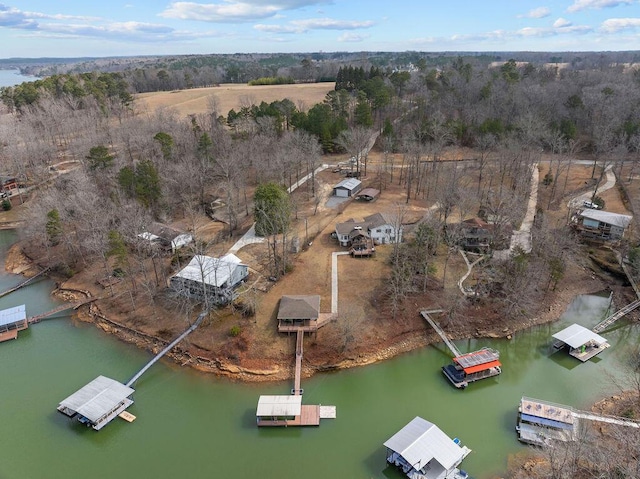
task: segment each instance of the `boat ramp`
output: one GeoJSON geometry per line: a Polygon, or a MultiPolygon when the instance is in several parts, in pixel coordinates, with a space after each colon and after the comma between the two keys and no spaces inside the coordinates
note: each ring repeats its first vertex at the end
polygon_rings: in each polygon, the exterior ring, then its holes
{"type": "Polygon", "coordinates": [[[469,383],[483,379],[499,375],[501,372],[501,364],[499,360],[499,352],[489,348],[483,348],[477,351],[464,354],[460,352],[453,342],[451,342],[445,333],[429,315],[443,312],[443,310],[422,310],[421,314],[425,320],[429,323],[440,336],[451,351],[453,355],[453,363],[442,367],[443,374],[456,388],[463,389],[467,387],[469,383]]]}

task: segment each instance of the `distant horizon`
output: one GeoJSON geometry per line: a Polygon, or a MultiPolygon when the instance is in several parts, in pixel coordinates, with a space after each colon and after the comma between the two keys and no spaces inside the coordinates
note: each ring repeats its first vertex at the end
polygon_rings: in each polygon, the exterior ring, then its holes
{"type": "Polygon", "coordinates": [[[510,52],[626,52],[633,45],[640,45],[640,0],[492,0],[477,2],[470,0],[385,2],[381,0],[221,0],[155,2],[151,0],[115,0],[109,3],[72,0],[57,3],[46,0],[7,0],[12,3],[0,3],[0,39],[6,59],[65,58],[63,59],[187,55],[279,54],[313,52],[468,52],[487,53],[510,52]]]}

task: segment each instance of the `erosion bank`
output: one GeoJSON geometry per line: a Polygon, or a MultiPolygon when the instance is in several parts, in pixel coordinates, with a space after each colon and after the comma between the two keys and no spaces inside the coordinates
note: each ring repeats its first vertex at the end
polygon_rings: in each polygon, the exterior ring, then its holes
{"type": "MultiPolygon", "coordinates": [[[[470,329],[462,327],[450,331],[453,340],[474,338],[510,338],[518,332],[536,325],[556,321],[577,295],[594,293],[602,290],[609,284],[591,271],[583,270],[579,278],[567,282],[561,290],[549,294],[549,302],[544,311],[529,319],[501,321],[488,327],[470,329]]],[[[425,325],[408,331],[398,332],[381,343],[375,344],[365,341],[355,345],[334,361],[319,363],[305,357],[306,362],[303,366],[303,377],[309,377],[318,372],[346,369],[367,365],[392,358],[398,355],[424,347],[441,340],[425,325]]],[[[248,367],[240,361],[232,361],[218,357],[203,357],[186,341],[172,350],[168,355],[175,363],[201,371],[249,382],[290,380],[293,376],[293,359],[286,356],[282,359],[269,359],[270,365],[262,368],[248,367]]],[[[77,319],[93,323],[105,332],[113,335],[124,341],[155,354],[168,344],[168,340],[138,330],[126,324],[126,318],[113,314],[105,315],[100,308],[100,302],[109,301],[109,298],[103,298],[99,302],[84,306],[77,312],[77,319]]],[[[27,257],[17,243],[7,253],[5,264],[7,271],[28,275],[36,269],[33,260],[27,257]]],[[[66,301],[76,301],[91,296],[90,291],[81,287],[67,288],[61,278],[53,278],[59,280],[55,295],[66,301]]],[[[417,315],[423,306],[410,313],[417,315]]]]}

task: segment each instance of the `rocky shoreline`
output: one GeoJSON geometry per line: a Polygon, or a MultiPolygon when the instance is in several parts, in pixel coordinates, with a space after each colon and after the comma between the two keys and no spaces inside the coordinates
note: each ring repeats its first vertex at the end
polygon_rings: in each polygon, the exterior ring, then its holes
{"type": "MultiPolygon", "coordinates": [[[[290,380],[293,376],[293,371],[290,360],[274,361],[270,368],[261,369],[247,368],[219,358],[208,358],[200,356],[178,345],[166,355],[181,366],[194,368],[199,371],[227,377],[236,380],[249,382],[278,381],[290,380]]],[[[560,317],[575,296],[602,291],[607,285],[594,275],[590,279],[570,282],[567,287],[554,295],[554,300],[545,311],[533,318],[510,324],[508,328],[501,327],[496,330],[476,330],[472,332],[461,331],[453,339],[480,338],[512,338],[514,334],[536,325],[552,322],[560,317]]],[[[422,329],[405,333],[393,338],[382,348],[366,350],[360,349],[332,364],[312,365],[307,363],[303,367],[303,377],[307,378],[319,372],[339,370],[363,366],[390,359],[398,355],[427,346],[432,343],[422,329]]],[[[79,308],[76,315],[80,321],[93,323],[105,332],[113,335],[126,342],[155,354],[168,345],[169,341],[134,329],[113,318],[105,316],[95,302],[79,308]]],[[[35,275],[33,260],[25,255],[19,244],[15,244],[8,251],[5,262],[5,269],[10,272],[27,276],[35,275]]],[[[62,281],[52,294],[65,301],[79,301],[91,297],[91,293],[87,290],[66,287],[62,281]]]]}

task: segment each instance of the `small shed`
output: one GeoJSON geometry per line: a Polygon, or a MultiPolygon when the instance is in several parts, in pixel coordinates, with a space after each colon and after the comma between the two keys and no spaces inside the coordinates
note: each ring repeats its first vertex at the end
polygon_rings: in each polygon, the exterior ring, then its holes
{"type": "Polygon", "coordinates": [[[466,474],[456,468],[471,451],[469,448],[460,445],[460,441],[449,437],[434,424],[420,417],[416,417],[383,444],[387,449],[387,462],[401,468],[409,478],[419,478],[437,479],[453,477],[466,477],[466,474]]]}
{"type": "Polygon", "coordinates": [[[195,255],[187,266],[170,278],[170,287],[179,294],[200,301],[208,300],[216,304],[227,304],[235,299],[234,288],[242,282],[248,275],[248,267],[234,254],[230,253],[220,258],[215,258],[203,255],[195,255]]]}
{"type": "Polygon", "coordinates": [[[18,332],[28,328],[28,322],[26,314],[26,308],[24,304],[0,311],[0,342],[10,339],[16,339],[18,332]]]}
{"type": "Polygon", "coordinates": [[[362,182],[358,179],[354,178],[348,178],[343,180],[339,183],[333,188],[333,194],[338,197],[350,197],[355,196],[355,194],[359,192],[362,186],[362,182]]]}
{"type": "Polygon", "coordinates": [[[292,421],[301,415],[302,405],[302,395],[262,395],[259,399],[256,413],[257,423],[259,426],[272,425],[279,425],[286,424],[287,421],[292,421]]]}
{"type": "Polygon", "coordinates": [[[569,346],[569,354],[584,362],[600,353],[602,351],[610,346],[605,338],[590,330],[578,324],[574,324],[552,335],[557,341],[553,346],[560,347],[569,346]]]}
{"type": "Polygon", "coordinates": [[[317,329],[317,323],[320,313],[320,295],[285,295],[281,297],[277,316],[278,322],[278,330],[281,332],[287,332],[287,328],[304,326],[308,327],[312,330],[317,329]]]}
{"type": "Polygon", "coordinates": [[[135,393],[133,389],[105,376],[99,376],[76,392],[59,403],[57,410],[70,417],[76,417],[82,423],[98,431],[134,403],[131,395],[135,393]]]}
{"type": "Polygon", "coordinates": [[[358,200],[370,202],[376,200],[380,194],[380,190],[374,189],[376,188],[363,188],[358,194],[357,192],[356,199],[358,200]]]}

